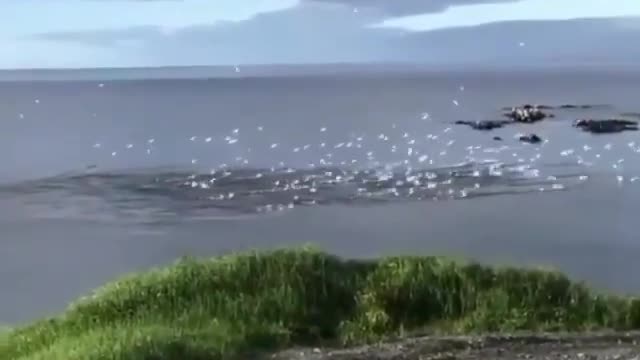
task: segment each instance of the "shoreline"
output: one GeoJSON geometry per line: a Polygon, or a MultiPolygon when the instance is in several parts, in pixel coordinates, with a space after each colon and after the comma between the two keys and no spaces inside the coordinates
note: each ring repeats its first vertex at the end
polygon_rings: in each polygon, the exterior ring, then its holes
{"type": "Polygon", "coordinates": [[[281,360],[363,360],[367,359],[388,360],[403,360],[506,359],[555,360],[586,359],[595,360],[599,359],[636,360],[640,358],[640,331],[630,332],[562,333],[533,333],[493,334],[462,336],[429,336],[411,337],[375,344],[342,349],[305,348],[291,349],[274,354],[270,359],[281,360]]]}
{"type": "MultiPolygon", "coordinates": [[[[190,359],[216,360],[266,356],[283,360],[303,358],[357,360],[366,358],[397,360],[453,358],[485,353],[524,342],[522,353],[535,352],[526,347],[544,342],[544,333],[581,333],[597,335],[569,335],[564,342],[604,343],[599,351],[626,351],[617,344],[623,331],[640,330],[640,298],[600,294],[558,272],[490,266],[440,257],[391,257],[368,260],[343,259],[309,247],[292,249],[245,252],[205,259],[184,258],[169,266],[127,275],[109,283],[74,303],[60,316],[43,320],[3,333],[0,338],[0,360],[69,360],[70,350],[79,359],[190,359]],[[524,336],[458,336],[468,334],[519,334],[524,336]],[[619,350],[609,345],[613,338],[619,350]],[[607,329],[619,331],[596,334],[607,329]],[[418,337],[429,332],[433,337],[418,337]],[[337,350],[316,346],[329,346],[337,350]]],[[[632,333],[629,342],[638,341],[638,333],[632,333]]],[[[512,353],[512,349],[503,349],[499,356],[512,353]]]]}

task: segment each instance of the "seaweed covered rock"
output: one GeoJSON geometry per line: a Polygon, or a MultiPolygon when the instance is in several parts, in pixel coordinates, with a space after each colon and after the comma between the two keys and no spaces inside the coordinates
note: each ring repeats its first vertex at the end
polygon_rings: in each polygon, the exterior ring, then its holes
{"type": "Polygon", "coordinates": [[[593,119],[579,119],[574,122],[574,126],[588,132],[595,133],[617,133],[628,130],[638,130],[638,122],[630,120],[618,119],[603,119],[599,120],[593,119]]]}

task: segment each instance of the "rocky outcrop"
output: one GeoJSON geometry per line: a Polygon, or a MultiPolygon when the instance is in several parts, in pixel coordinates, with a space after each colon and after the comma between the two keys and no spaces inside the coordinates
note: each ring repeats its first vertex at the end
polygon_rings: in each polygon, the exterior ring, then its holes
{"type": "Polygon", "coordinates": [[[638,130],[638,122],[630,120],[618,119],[579,119],[574,122],[574,126],[588,132],[595,133],[618,133],[623,131],[632,130],[638,130]]]}
{"type": "MultiPolygon", "coordinates": [[[[486,120],[468,121],[464,120],[456,121],[455,124],[460,125],[466,125],[475,130],[482,130],[486,131],[504,127],[506,125],[520,123],[533,123],[538,122],[547,118],[554,118],[554,114],[548,111],[552,109],[591,109],[596,107],[596,105],[577,105],[567,104],[556,106],[523,104],[525,105],[502,109],[506,111],[502,114],[510,120],[486,120]]],[[[578,119],[572,124],[576,127],[588,132],[601,134],[602,133],[617,133],[632,130],[638,130],[638,121],[621,118],[615,118],[611,119],[578,119]]],[[[543,141],[540,137],[534,134],[520,136],[518,139],[523,142],[534,144],[543,141]]],[[[627,113],[620,115],[629,118],[640,117],[639,113],[627,113]]],[[[494,137],[493,140],[500,141],[501,137],[494,137]]]]}

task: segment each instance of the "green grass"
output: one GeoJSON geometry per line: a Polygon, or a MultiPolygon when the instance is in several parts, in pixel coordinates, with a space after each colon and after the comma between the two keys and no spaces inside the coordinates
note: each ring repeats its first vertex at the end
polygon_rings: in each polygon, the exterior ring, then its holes
{"type": "Polygon", "coordinates": [[[0,324],[0,344],[2,344],[7,335],[11,329],[9,326],[7,326],[0,324]]]}
{"type": "Polygon", "coordinates": [[[271,350],[294,345],[340,344],[345,345],[373,341],[417,331],[448,333],[527,330],[576,331],[599,329],[640,329],[640,300],[598,294],[558,273],[546,271],[488,267],[473,263],[463,263],[436,257],[399,257],[368,261],[347,261],[313,249],[302,249],[244,253],[203,260],[183,259],[170,266],[127,276],[98,289],[90,296],[79,300],[58,317],[44,320],[10,331],[0,337],[0,360],[77,360],[110,359],[145,360],[203,360],[243,358],[249,353],[271,350]]]}

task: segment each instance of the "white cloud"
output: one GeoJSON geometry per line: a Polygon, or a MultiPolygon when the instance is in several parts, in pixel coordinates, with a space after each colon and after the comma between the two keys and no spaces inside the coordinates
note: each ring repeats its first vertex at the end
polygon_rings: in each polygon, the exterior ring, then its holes
{"type": "Polygon", "coordinates": [[[243,0],[239,1],[203,0],[170,0],[160,1],[104,0],[100,1],[74,0],[21,0],[19,1],[2,1],[1,5],[3,37],[16,36],[47,32],[89,31],[100,30],[114,30],[135,27],[153,26],[169,29],[174,29],[196,25],[211,24],[222,21],[243,21],[261,13],[284,10],[297,4],[298,0],[243,0]]]}
{"type": "Polygon", "coordinates": [[[617,0],[613,2],[609,0],[564,0],[560,1],[540,0],[524,0],[526,1],[486,4],[478,4],[466,6],[454,6],[441,13],[416,15],[387,19],[376,25],[381,27],[398,28],[416,31],[429,31],[455,27],[475,26],[497,22],[512,21],[543,20],[565,20],[595,18],[608,18],[634,16],[640,16],[640,0],[617,0]]]}
{"type": "Polygon", "coordinates": [[[71,43],[121,51],[123,57],[116,63],[110,63],[102,66],[128,66],[128,54],[134,54],[138,59],[143,55],[149,66],[174,65],[209,65],[259,63],[360,62],[393,57],[394,38],[405,32],[394,30],[369,30],[366,25],[380,20],[380,16],[375,12],[355,13],[340,6],[312,3],[306,3],[297,7],[277,12],[264,13],[245,21],[226,22],[215,25],[197,25],[182,28],[172,32],[166,32],[160,27],[147,26],[113,30],[76,31],[43,33],[34,38],[38,41],[47,41],[51,43],[71,43]],[[130,45],[124,50],[123,42],[130,45]]]}

